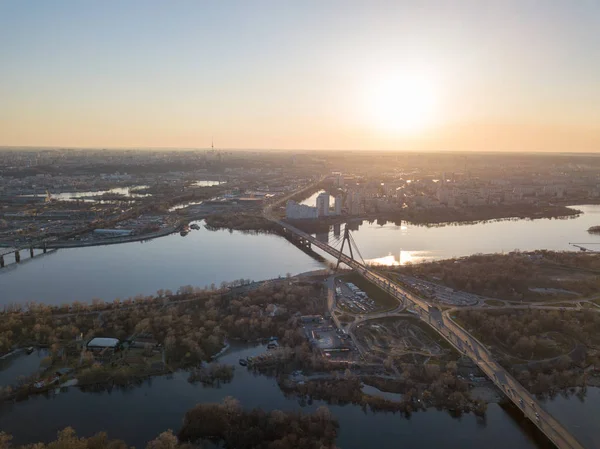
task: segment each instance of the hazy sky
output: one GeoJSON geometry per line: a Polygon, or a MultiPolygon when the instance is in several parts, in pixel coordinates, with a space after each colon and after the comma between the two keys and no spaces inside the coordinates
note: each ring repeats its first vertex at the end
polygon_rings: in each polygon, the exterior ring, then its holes
{"type": "Polygon", "coordinates": [[[253,1],[162,1],[0,0],[0,145],[120,147],[209,147],[212,135],[217,148],[531,150],[564,151],[600,151],[600,0],[353,1],[349,0],[253,1]]]}

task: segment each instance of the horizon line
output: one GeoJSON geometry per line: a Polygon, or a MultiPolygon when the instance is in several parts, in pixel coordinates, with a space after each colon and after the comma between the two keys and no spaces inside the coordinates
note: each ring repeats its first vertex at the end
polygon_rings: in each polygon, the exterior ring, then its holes
{"type": "Polygon", "coordinates": [[[220,151],[243,152],[253,151],[274,152],[340,152],[345,151],[352,152],[411,153],[448,153],[503,154],[508,153],[513,154],[517,153],[526,154],[577,154],[596,155],[600,156],[600,150],[583,150],[579,151],[557,150],[520,150],[516,149],[498,150],[467,150],[445,149],[358,149],[336,148],[332,149],[322,148],[243,148],[236,147],[228,148],[194,147],[165,147],[109,146],[53,146],[31,145],[0,145],[0,151],[14,149],[65,150],[99,150],[114,151],[118,150],[131,151],[220,151]]]}

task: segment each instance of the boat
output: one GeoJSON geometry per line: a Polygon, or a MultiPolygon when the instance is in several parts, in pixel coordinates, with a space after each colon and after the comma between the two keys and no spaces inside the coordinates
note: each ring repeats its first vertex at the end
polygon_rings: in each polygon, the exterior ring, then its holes
{"type": "Polygon", "coordinates": [[[247,360],[243,359],[239,359],[239,364],[242,366],[247,366],[248,362],[247,360]]]}
{"type": "Polygon", "coordinates": [[[32,347],[28,347],[26,350],[26,352],[28,355],[33,353],[34,352],[34,348],[32,347]]]}

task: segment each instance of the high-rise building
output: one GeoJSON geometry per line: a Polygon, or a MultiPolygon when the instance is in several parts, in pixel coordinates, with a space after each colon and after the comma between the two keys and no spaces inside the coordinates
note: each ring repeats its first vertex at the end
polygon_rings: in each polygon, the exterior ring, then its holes
{"type": "Polygon", "coordinates": [[[341,215],[342,211],[342,197],[339,195],[335,197],[335,215],[337,216],[341,215]]]}
{"type": "Polygon", "coordinates": [[[353,215],[357,215],[363,212],[363,210],[362,203],[363,203],[361,194],[358,192],[353,192],[351,204],[350,213],[353,215]]]}
{"type": "Polygon", "coordinates": [[[324,217],[329,215],[329,194],[325,192],[323,192],[317,196],[316,202],[317,214],[318,217],[324,217]]]}
{"type": "Polygon", "coordinates": [[[338,171],[333,171],[332,174],[332,179],[334,186],[339,187],[341,187],[340,188],[344,186],[344,178],[342,172],[338,171]]]}

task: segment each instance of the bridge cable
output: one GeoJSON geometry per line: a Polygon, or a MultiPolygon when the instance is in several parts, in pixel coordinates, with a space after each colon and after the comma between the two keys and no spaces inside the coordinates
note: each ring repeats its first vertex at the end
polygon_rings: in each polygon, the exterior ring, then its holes
{"type": "Polygon", "coordinates": [[[356,251],[360,257],[361,260],[363,264],[363,265],[367,266],[366,265],[365,261],[352,235],[349,232],[349,238],[350,242],[353,246],[356,251]]]}

